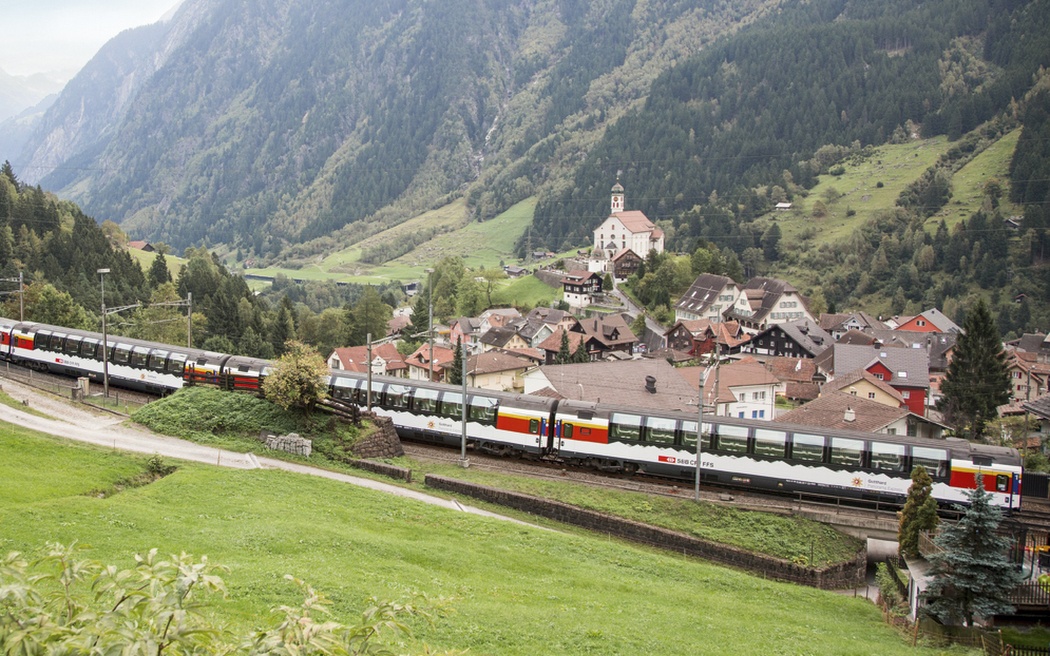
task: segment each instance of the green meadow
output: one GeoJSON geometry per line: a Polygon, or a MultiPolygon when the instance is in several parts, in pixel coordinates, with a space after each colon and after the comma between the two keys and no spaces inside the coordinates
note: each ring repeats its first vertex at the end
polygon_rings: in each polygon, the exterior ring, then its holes
{"type": "Polygon", "coordinates": [[[402,601],[445,598],[454,612],[432,625],[414,622],[415,638],[394,651],[420,653],[423,643],[439,649],[469,649],[471,654],[935,654],[936,650],[909,647],[909,639],[884,623],[878,609],[865,599],[763,580],[722,567],[604,538],[535,528],[456,512],[323,479],[272,470],[237,471],[181,462],[176,473],[139,488],[123,484],[146,469],[145,458],[73,444],[2,424],[0,433],[0,540],[5,550],[35,551],[48,541],[87,544],[89,558],[130,567],[133,555],[157,547],[161,553],[187,552],[227,566],[228,599],[215,601],[215,614],[239,632],[267,621],[274,606],[299,603],[296,590],[283,577],[288,573],[306,580],[331,598],[336,617],[353,620],[369,597],[402,601]]]}

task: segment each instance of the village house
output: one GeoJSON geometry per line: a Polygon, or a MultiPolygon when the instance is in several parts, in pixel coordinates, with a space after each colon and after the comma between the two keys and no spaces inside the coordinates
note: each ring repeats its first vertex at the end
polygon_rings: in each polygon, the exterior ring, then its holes
{"type": "Polygon", "coordinates": [[[930,383],[928,354],[924,349],[892,347],[878,347],[837,343],[817,358],[817,366],[832,373],[832,379],[861,370],[871,373],[874,377],[887,383],[901,394],[908,409],[919,416],[925,416],[930,383]]]}
{"type": "MultiPolygon", "coordinates": [[[[371,364],[371,370],[374,375],[382,375],[400,377],[407,377],[407,366],[404,358],[398,351],[394,343],[390,341],[372,345],[371,364]]],[[[362,373],[367,373],[369,369],[368,346],[357,346],[355,347],[342,347],[334,349],[327,359],[329,369],[362,373]]]]}
{"type": "Polygon", "coordinates": [[[1024,333],[1021,338],[1007,342],[1007,348],[1022,355],[1026,360],[1043,363],[1050,363],[1050,335],[1039,333],[1024,333]]]}
{"type": "Polygon", "coordinates": [[[610,214],[606,220],[593,231],[593,242],[592,257],[611,261],[619,251],[629,249],[642,258],[646,257],[650,251],[664,252],[664,233],[640,211],[625,211],[625,197],[624,188],[617,182],[612,188],[610,214]]]}
{"type": "Polygon", "coordinates": [[[791,322],[771,325],[760,331],[741,347],[741,352],[755,355],[797,358],[814,358],[833,344],[833,337],[818,326],[816,322],[808,318],[803,318],[791,322]]]}
{"type": "Polygon", "coordinates": [[[768,356],[763,359],[763,365],[784,385],[782,396],[794,401],[808,401],[819,397],[821,385],[826,379],[818,370],[813,358],[801,358],[768,356]]]}
{"type": "Polygon", "coordinates": [[[561,280],[563,288],[563,298],[570,307],[579,308],[589,307],[595,296],[602,293],[603,278],[598,272],[578,271],[570,271],[561,280]]]}
{"type": "Polygon", "coordinates": [[[1012,401],[1017,402],[1032,401],[1048,392],[1048,381],[1050,381],[1050,363],[1045,363],[1029,361],[1021,356],[1017,351],[1008,354],[1007,363],[1007,369],[1010,380],[1010,393],[1012,401]]]}
{"type": "Polygon", "coordinates": [[[529,342],[522,337],[512,326],[501,326],[492,328],[481,335],[478,341],[481,345],[483,351],[502,350],[521,350],[530,348],[529,342]]]}
{"type": "Polygon", "coordinates": [[[723,321],[723,315],[734,306],[741,295],[739,286],[729,277],[712,274],[701,274],[694,281],[690,287],[675,305],[675,321],[705,319],[714,323],[723,321]]]}
{"type": "Polygon", "coordinates": [[[705,319],[699,320],[682,320],[677,322],[665,334],[665,340],[668,347],[676,351],[699,357],[712,352],[717,348],[720,355],[727,355],[739,352],[742,345],[752,337],[742,331],[738,322],[732,321],[715,323],[705,319]]]}
{"type": "Polygon", "coordinates": [[[784,384],[753,358],[749,357],[739,361],[714,367],[684,367],[676,369],[697,391],[706,370],[706,380],[704,384],[704,408],[711,406],[716,416],[722,416],[772,421],[775,417],[775,397],[784,392],[784,384]]]}
{"type": "Polygon", "coordinates": [[[477,342],[481,334],[481,320],[477,318],[467,317],[463,317],[450,323],[449,342],[454,345],[460,343],[464,345],[471,346],[477,342]]]}
{"type": "Polygon", "coordinates": [[[739,320],[745,331],[755,334],[771,325],[787,323],[805,318],[816,324],[815,320],[808,310],[808,301],[792,284],[772,278],[757,277],[748,281],[740,290],[740,295],[736,302],[724,316],[728,319],[739,320]]]}
{"type": "Polygon", "coordinates": [[[920,332],[960,333],[962,329],[936,308],[933,308],[913,317],[898,317],[894,319],[895,330],[920,332]]]}
{"type": "Polygon", "coordinates": [[[612,271],[614,278],[618,280],[625,280],[638,271],[643,261],[641,257],[632,250],[628,248],[620,251],[611,259],[612,271]]]}
{"type": "Polygon", "coordinates": [[[839,392],[853,396],[863,398],[894,408],[904,407],[905,403],[902,394],[882,380],[865,370],[858,370],[826,382],[821,393],[839,392]]]}
{"type": "MultiPolygon", "coordinates": [[[[809,402],[781,416],[778,421],[812,427],[816,429],[853,430],[864,432],[932,438],[942,438],[945,426],[909,411],[906,407],[896,408],[868,399],[836,391],[822,394],[819,398],[809,402]]],[[[887,454],[897,451],[900,446],[886,445],[887,454]]],[[[873,451],[881,447],[877,442],[873,444],[873,451]]]]}
{"type": "Polygon", "coordinates": [[[527,342],[530,347],[537,348],[559,327],[569,330],[575,328],[578,322],[576,318],[569,312],[562,310],[545,307],[536,307],[524,317],[509,322],[507,326],[512,328],[527,342]]]}
{"type": "Polygon", "coordinates": [[[451,364],[454,358],[454,350],[448,347],[433,345],[433,362],[431,366],[431,346],[427,343],[423,343],[412,354],[404,359],[408,369],[408,379],[422,381],[430,380],[431,370],[433,371],[433,382],[445,382],[445,368],[451,364]]]}
{"type": "MultiPolygon", "coordinates": [[[[528,371],[538,366],[530,359],[502,351],[488,351],[480,354],[467,356],[467,386],[474,388],[501,391],[512,391],[521,392],[524,388],[523,375],[528,371]]],[[[446,381],[448,374],[447,367],[453,366],[451,362],[447,364],[445,375],[446,381]]]]}
{"type": "Polygon", "coordinates": [[[818,319],[818,323],[822,329],[831,334],[834,340],[838,341],[845,334],[851,330],[865,332],[875,329],[886,329],[887,325],[865,312],[857,312],[855,313],[822,313],[818,319]]]}
{"type": "Polygon", "coordinates": [[[556,398],[650,409],[684,411],[696,410],[697,391],[666,361],[659,358],[627,361],[609,361],[559,365],[546,365],[528,372],[524,376],[526,394],[537,394],[556,398]]]}

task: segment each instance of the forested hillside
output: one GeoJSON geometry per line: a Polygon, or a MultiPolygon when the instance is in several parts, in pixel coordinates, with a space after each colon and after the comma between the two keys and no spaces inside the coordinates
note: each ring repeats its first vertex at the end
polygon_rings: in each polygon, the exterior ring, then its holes
{"type": "Polygon", "coordinates": [[[647,93],[650,82],[665,68],[775,4],[775,0],[724,1],[458,0],[437,3],[414,0],[271,0],[249,3],[191,0],[183,4],[168,25],[150,27],[153,52],[142,52],[144,34],[133,32],[112,43],[81,73],[45,119],[24,157],[12,159],[20,176],[79,202],[93,216],[116,221],[137,237],[163,240],[178,248],[203,242],[232,244],[258,256],[277,254],[289,245],[324,237],[305,251],[319,252],[364,236],[469,191],[473,215],[486,219],[529,196],[599,134],[606,124],[647,93]]]}

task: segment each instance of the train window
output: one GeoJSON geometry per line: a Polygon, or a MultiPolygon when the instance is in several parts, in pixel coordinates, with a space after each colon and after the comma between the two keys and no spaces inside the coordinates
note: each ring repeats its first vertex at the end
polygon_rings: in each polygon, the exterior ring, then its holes
{"type": "Polygon", "coordinates": [[[120,364],[127,365],[131,356],[131,346],[118,344],[113,348],[112,361],[116,364],[120,364]]]}
{"type": "Polygon", "coordinates": [[[539,434],[540,422],[538,419],[529,419],[529,434],[539,434]]]}
{"type": "Polygon", "coordinates": [[[905,446],[902,445],[873,442],[871,445],[871,468],[880,471],[887,471],[899,473],[904,471],[904,466],[905,446]]]}
{"type": "Polygon", "coordinates": [[[139,368],[145,368],[149,353],[149,349],[137,346],[133,348],[129,358],[129,362],[132,367],[139,368]]]}
{"type": "Polygon", "coordinates": [[[182,375],[185,369],[185,365],[187,357],[185,354],[172,353],[168,359],[166,367],[166,371],[171,374],[182,375]]]}
{"type": "Polygon", "coordinates": [[[462,395],[459,393],[445,392],[442,396],[439,414],[447,418],[458,419],[462,419],[462,395]]]}
{"type": "Polygon", "coordinates": [[[79,356],[93,359],[97,357],[97,351],[99,344],[99,340],[88,338],[82,339],[79,356]]]}
{"type": "Polygon", "coordinates": [[[642,418],[637,415],[618,413],[611,413],[609,423],[609,434],[610,440],[633,441],[639,441],[641,438],[641,432],[642,418]]]}
{"type": "Polygon", "coordinates": [[[864,441],[858,440],[843,438],[831,438],[830,463],[850,467],[859,467],[862,463],[864,448],[864,441]]]}
{"type": "Polygon", "coordinates": [[[795,433],[792,437],[792,444],[791,455],[792,459],[809,462],[822,462],[825,443],[825,439],[823,436],[808,434],[795,433]]]}
{"type": "Polygon", "coordinates": [[[574,425],[570,423],[563,423],[562,428],[561,437],[565,439],[573,439],[574,425]]]}
{"type": "Polygon", "coordinates": [[[82,338],[80,337],[71,335],[66,340],[64,352],[69,355],[76,356],[80,353],[81,342],[82,338]]]}
{"type": "Polygon", "coordinates": [[[748,441],[747,437],[748,431],[745,427],[725,425],[719,425],[717,428],[717,434],[716,438],[717,444],[716,449],[733,453],[747,453],[748,441]]]}
{"type": "Polygon", "coordinates": [[[67,335],[60,333],[55,333],[51,335],[49,343],[49,350],[60,352],[64,350],[64,343],[67,335]]]}
{"type": "Polygon", "coordinates": [[[149,356],[147,368],[158,373],[164,373],[166,364],[166,361],[169,354],[168,351],[160,350],[153,350],[149,356]]]}
{"type": "Polygon", "coordinates": [[[438,397],[438,392],[434,390],[424,389],[416,389],[413,400],[413,409],[417,412],[427,414],[431,414],[436,413],[438,397]]]}
{"type": "Polygon", "coordinates": [[[971,457],[974,465],[985,467],[992,466],[994,462],[992,458],[988,456],[979,456],[975,455],[971,457]]]}
{"type": "MultiPolygon", "coordinates": [[[[682,445],[695,452],[696,444],[697,422],[687,420],[682,422],[682,445]]],[[[711,424],[704,423],[703,428],[703,434],[702,449],[709,450],[713,448],[712,439],[712,429],[711,424]]]]}
{"type": "Polygon", "coordinates": [[[494,424],[495,420],[497,404],[497,400],[489,397],[472,397],[469,402],[468,411],[469,419],[478,423],[490,425],[494,424]]]}
{"type": "Polygon", "coordinates": [[[924,467],[931,477],[938,478],[944,478],[948,475],[949,467],[948,452],[944,449],[921,447],[912,447],[912,467],[920,465],[924,467]]]}
{"type": "Polygon", "coordinates": [[[663,418],[655,417],[648,417],[645,421],[645,441],[655,444],[670,445],[674,444],[676,420],[663,418]]]}
{"type": "Polygon", "coordinates": [[[784,458],[786,451],[786,433],[779,431],[775,431],[764,429],[756,429],[754,451],[755,455],[774,458],[784,458]]]}
{"type": "Polygon", "coordinates": [[[1007,475],[996,475],[996,491],[1002,493],[1010,493],[1010,482],[1011,478],[1007,475]]]}
{"type": "Polygon", "coordinates": [[[400,385],[389,385],[386,391],[384,402],[385,407],[396,409],[408,409],[412,391],[409,387],[400,385]]]}

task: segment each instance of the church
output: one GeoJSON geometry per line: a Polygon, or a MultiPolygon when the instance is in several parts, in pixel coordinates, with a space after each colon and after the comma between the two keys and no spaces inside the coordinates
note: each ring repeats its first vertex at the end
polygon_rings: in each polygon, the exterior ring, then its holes
{"type": "Polygon", "coordinates": [[[643,212],[634,210],[630,211],[625,210],[625,198],[624,187],[617,181],[611,191],[611,208],[609,217],[594,231],[592,259],[609,262],[624,251],[629,250],[641,258],[645,258],[652,250],[664,252],[664,232],[647,218],[643,212]]]}

